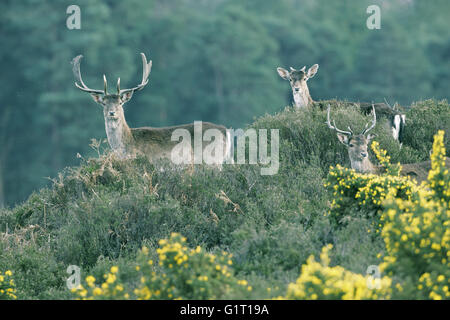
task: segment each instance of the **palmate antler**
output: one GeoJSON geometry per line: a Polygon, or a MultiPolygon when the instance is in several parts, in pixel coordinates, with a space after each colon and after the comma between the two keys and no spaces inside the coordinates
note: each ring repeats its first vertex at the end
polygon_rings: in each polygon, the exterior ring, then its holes
{"type": "MultiPolygon", "coordinates": [[[[107,76],[103,75],[104,85],[104,90],[97,90],[91,89],[85,85],[82,79],[80,69],[80,61],[83,56],[81,55],[76,56],[71,62],[73,66],[73,72],[76,80],[75,85],[81,90],[90,93],[95,93],[99,94],[108,95],[107,88],[107,82],[106,77],[107,76]]],[[[120,95],[129,92],[134,92],[142,89],[148,82],[148,78],[151,71],[152,62],[151,60],[147,63],[146,57],[144,53],[141,53],[142,60],[143,64],[143,72],[142,79],[141,83],[137,86],[133,88],[127,89],[120,89],[120,78],[118,78],[117,85],[117,94],[120,95]]]]}
{"type": "Polygon", "coordinates": [[[80,61],[82,57],[83,59],[83,55],[79,55],[73,59],[71,63],[73,67],[73,72],[76,80],[75,85],[77,87],[81,90],[90,93],[106,94],[106,77],[104,76],[105,85],[105,89],[104,91],[91,89],[85,85],[85,84],[82,79],[80,69],[80,61]],[[80,85],[78,83],[79,81],[80,85]]]}
{"type": "Polygon", "coordinates": [[[118,94],[120,95],[127,92],[133,91],[133,92],[141,90],[148,82],[148,78],[151,71],[152,63],[151,59],[147,64],[147,60],[146,57],[144,53],[141,53],[142,60],[143,66],[143,72],[142,79],[141,83],[137,86],[133,88],[120,90],[120,78],[118,78],[117,87],[118,94]]]}

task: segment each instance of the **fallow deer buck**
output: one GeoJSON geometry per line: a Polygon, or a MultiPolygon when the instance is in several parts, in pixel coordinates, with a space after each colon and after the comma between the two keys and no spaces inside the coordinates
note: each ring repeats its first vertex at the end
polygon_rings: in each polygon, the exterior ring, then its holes
{"type": "Polygon", "coordinates": [[[387,103],[377,103],[373,104],[365,103],[358,103],[359,107],[363,113],[368,114],[371,112],[373,105],[375,109],[377,114],[380,118],[386,118],[388,121],[388,128],[385,129],[390,130],[392,135],[395,140],[399,142],[401,147],[403,140],[404,129],[406,124],[406,115],[399,110],[394,107],[392,107],[387,103]]]}
{"type": "Polygon", "coordinates": [[[143,67],[141,83],[135,87],[128,89],[120,89],[120,77],[117,81],[117,89],[115,93],[109,93],[107,90],[107,80],[103,74],[104,90],[94,90],[86,86],[82,79],[80,69],[80,62],[82,55],[75,57],[72,62],[74,75],[76,80],[75,85],[81,90],[90,94],[95,102],[101,105],[103,109],[107,139],[112,149],[119,157],[123,158],[132,157],[139,153],[148,157],[150,161],[162,158],[167,158],[171,159],[173,149],[178,144],[178,140],[183,135],[177,135],[174,140],[173,134],[175,130],[182,129],[189,133],[189,152],[184,152],[178,163],[188,164],[192,162],[193,147],[195,143],[194,138],[195,134],[201,134],[201,142],[206,131],[212,128],[206,140],[211,141],[211,131],[215,138],[212,143],[219,147],[215,150],[216,154],[210,159],[206,159],[203,153],[204,149],[209,146],[209,151],[211,151],[209,144],[202,143],[201,150],[205,163],[221,165],[230,154],[231,146],[232,148],[230,134],[224,126],[206,122],[201,123],[201,133],[196,124],[189,124],[167,127],[156,128],[152,127],[130,128],[125,120],[123,106],[127,102],[132,98],[133,93],[144,88],[147,84],[152,65],[152,61],[147,62],[145,54],[141,53],[143,67]]]}
{"type": "MultiPolygon", "coordinates": [[[[295,105],[298,108],[302,108],[307,107],[316,103],[312,98],[310,94],[307,82],[310,78],[314,77],[318,70],[319,64],[315,64],[306,71],[306,66],[305,66],[299,70],[290,67],[290,71],[280,67],[276,70],[282,79],[289,80],[295,105]]],[[[375,104],[376,111],[380,116],[389,120],[389,130],[391,131],[393,138],[401,143],[404,127],[406,123],[406,116],[400,112],[391,107],[386,103],[379,103],[375,104]]],[[[371,104],[367,103],[350,103],[353,104],[357,104],[363,113],[369,113],[371,109],[371,104]]],[[[317,106],[321,107],[321,102],[319,102],[317,106]]]]}
{"type": "MultiPolygon", "coordinates": [[[[343,102],[344,104],[357,106],[363,114],[367,115],[371,113],[373,106],[379,119],[383,118],[388,120],[387,121],[385,130],[391,133],[392,137],[402,145],[403,139],[404,130],[406,123],[406,115],[398,108],[392,107],[387,103],[378,103],[356,102],[343,102]]],[[[322,110],[326,102],[320,101],[316,103],[322,110]]]]}
{"type": "MultiPolygon", "coordinates": [[[[329,128],[336,131],[339,141],[347,147],[352,169],[361,173],[368,173],[379,174],[383,172],[383,167],[372,163],[369,158],[368,146],[374,137],[374,135],[367,133],[374,128],[376,124],[376,116],[375,107],[372,105],[373,119],[371,125],[367,123],[364,130],[359,134],[355,135],[349,126],[347,132],[336,127],[334,120],[332,125],[330,119],[330,106],[328,106],[327,115],[327,124],[329,128]]],[[[403,176],[409,176],[416,179],[419,183],[427,179],[429,170],[431,170],[431,161],[425,161],[423,162],[407,164],[402,164],[402,169],[400,174],[403,176]]],[[[450,158],[446,157],[446,166],[450,168],[450,158]]]]}
{"type": "Polygon", "coordinates": [[[311,66],[306,73],[306,66],[305,66],[299,70],[290,67],[290,71],[287,70],[281,67],[277,67],[277,71],[281,78],[289,81],[291,86],[294,101],[296,108],[304,108],[311,105],[314,102],[311,97],[309,91],[308,87],[307,82],[310,78],[314,77],[318,70],[319,66],[318,64],[311,66]]]}

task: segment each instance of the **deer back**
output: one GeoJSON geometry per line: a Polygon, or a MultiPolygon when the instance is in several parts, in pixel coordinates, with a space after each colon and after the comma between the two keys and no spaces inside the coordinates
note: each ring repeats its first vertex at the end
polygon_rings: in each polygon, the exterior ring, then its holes
{"type": "MultiPolygon", "coordinates": [[[[416,163],[406,164],[402,164],[402,168],[401,175],[404,176],[408,176],[415,179],[419,184],[423,181],[427,180],[429,172],[431,169],[431,161],[429,160],[425,161],[416,163]]],[[[450,158],[446,157],[445,162],[445,166],[450,169],[450,158]]]]}
{"type": "MultiPolygon", "coordinates": [[[[131,130],[135,143],[135,148],[151,159],[166,158],[170,159],[172,150],[180,142],[176,140],[172,142],[171,137],[174,130],[181,129],[187,130],[189,132],[191,139],[191,147],[194,148],[194,134],[195,128],[193,123],[182,125],[156,128],[152,127],[148,127],[132,128],[131,130]]],[[[218,129],[222,134],[223,151],[226,153],[230,147],[227,138],[227,130],[224,126],[202,121],[202,138],[205,131],[209,129],[218,129]]],[[[202,142],[202,147],[203,149],[211,142],[202,142]]]]}

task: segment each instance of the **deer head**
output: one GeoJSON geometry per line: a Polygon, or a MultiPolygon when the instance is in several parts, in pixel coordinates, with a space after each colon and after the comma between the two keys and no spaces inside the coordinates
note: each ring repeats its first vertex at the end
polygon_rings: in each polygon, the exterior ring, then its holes
{"type": "Polygon", "coordinates": [[[134,139],[131,130],[127,124],[124,116],[123,105],[130,100],[134,92],[142,89],[148,83],[148,79],[151,69],[152,61],[147,62],[145,55],[141,53],[143,65],[143,73],[141,82],[138,86],[128,89],[120,89],[120,78],[118,78],[116,92],[114,93],[109,93],[106,77],[107,76],[103,75],[104,86],[103,90],[94,90],[86,86],[82,79],[80,69],[80,62],[82,55],[75,57],[72,62],[74,75],[76,80],[75,85],[81,90],[89,93],[96,103],[100,104],[103,108],[105,123],[105,127],[108,141],[112,149],[121,156],[126,156],[132,153],[134,143],[134,139]]]}
{"type": "Polygon", "coordinates": [[[349,125],[348,131],[341,130],[336,127],[334,120],[332,125],[330,119],[330,107],[328,104],[327,117],[327,124],[329,128],[336,131],[339,141],[347,147],[348,152],[352,168],[359,172],[366,173],[375,173],[376,169],[369,159],[368,146],[371,141],[376,135],[370,134],[367,133],[374,128],[376,124],[376,115],[374,106],[372,104],[373,119],[371,125],[367,123],[363,131],[359,134],[355,135],[349,125]]]}
{"type": "Polygon", "coordinates": [[[91,95],[95,102],[103,106],[103,109],[105,121],[111,128],[117,127],[120,123],[125,121],[124,116],[123,105],[130,100],[134,92],[140,90],[148,83],[148,79],[151,69],[152,61],[147,62],[145,54],[141,53],[143,65],[143,74],[141,83],[136,87],[128,89],[120,89],[120,77],[117,81],[116,93],[109,93],[106,77],[107,76],[103,75],[104,86],[103,90],[94,90],[86,86],[82,79],[80,69],[80,60],[84,56],[80,55],[74,58],[72,62],[74,75],[76,80],[75,85],[81,90],[87,92],[91,95]]]}
{"type": "Polygon", "coordinates": [[[315,64],[306,71],[306,66],[305,66],[299,70],[290,67],[290,71],[280,67],[277,68],[277,71],[281,78],[289,81],[291,86],[294,99],[296,106],[300,108],[308,106],[313,101],[309,93],[307,82],[310,78],[314,77],[318,70],[319,66],[318,64],[315,64]]]}

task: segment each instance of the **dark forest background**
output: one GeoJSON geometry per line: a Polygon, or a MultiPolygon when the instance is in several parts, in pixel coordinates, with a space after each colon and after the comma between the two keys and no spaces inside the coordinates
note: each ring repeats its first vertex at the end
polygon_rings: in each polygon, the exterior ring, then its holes
{"type": "Polygon", "coordinates": [[[320,65],[319,72],[309,83],[310,93],[315,100],[336,98],[349,100],[398,102],[405,106],[425,98],[447,99],[450,85],[450,0],[337,1],[323,0],[177,0],[81,1],[1,0],[0,8],[0,206],[10,206],[23,200],[35,189],[43,186],[64,167],[78,164],[77,153],[87,158],[93,152],[89,146],[91,138],[101,139],[106,137],[102,111],[89,96],[75,88],[70,62],[75,55],[83,54],[82,69],[84,81],[92,88],[102,89],[102,75],[106,74],[112,86],[120,75],[122,87],[132,87],[140,81],[142,68],[139,53],[144,52],[153,63],[149,86],[135,95],[125,108],[127,121],[131,127],[175,125],[199,120],[216,122],[231,127],[244,127],[256,117],[281,110],[290,103],[290,87],[275,73],[278,66],[299,68],[316,63],[320,65]],[[67,7],[76,3],[81,9],[81,30],[70,30],[66,27],[67,7]],[[381,30],[368,30],[366,7],[375,3],[381,7],[381,30]]]}

